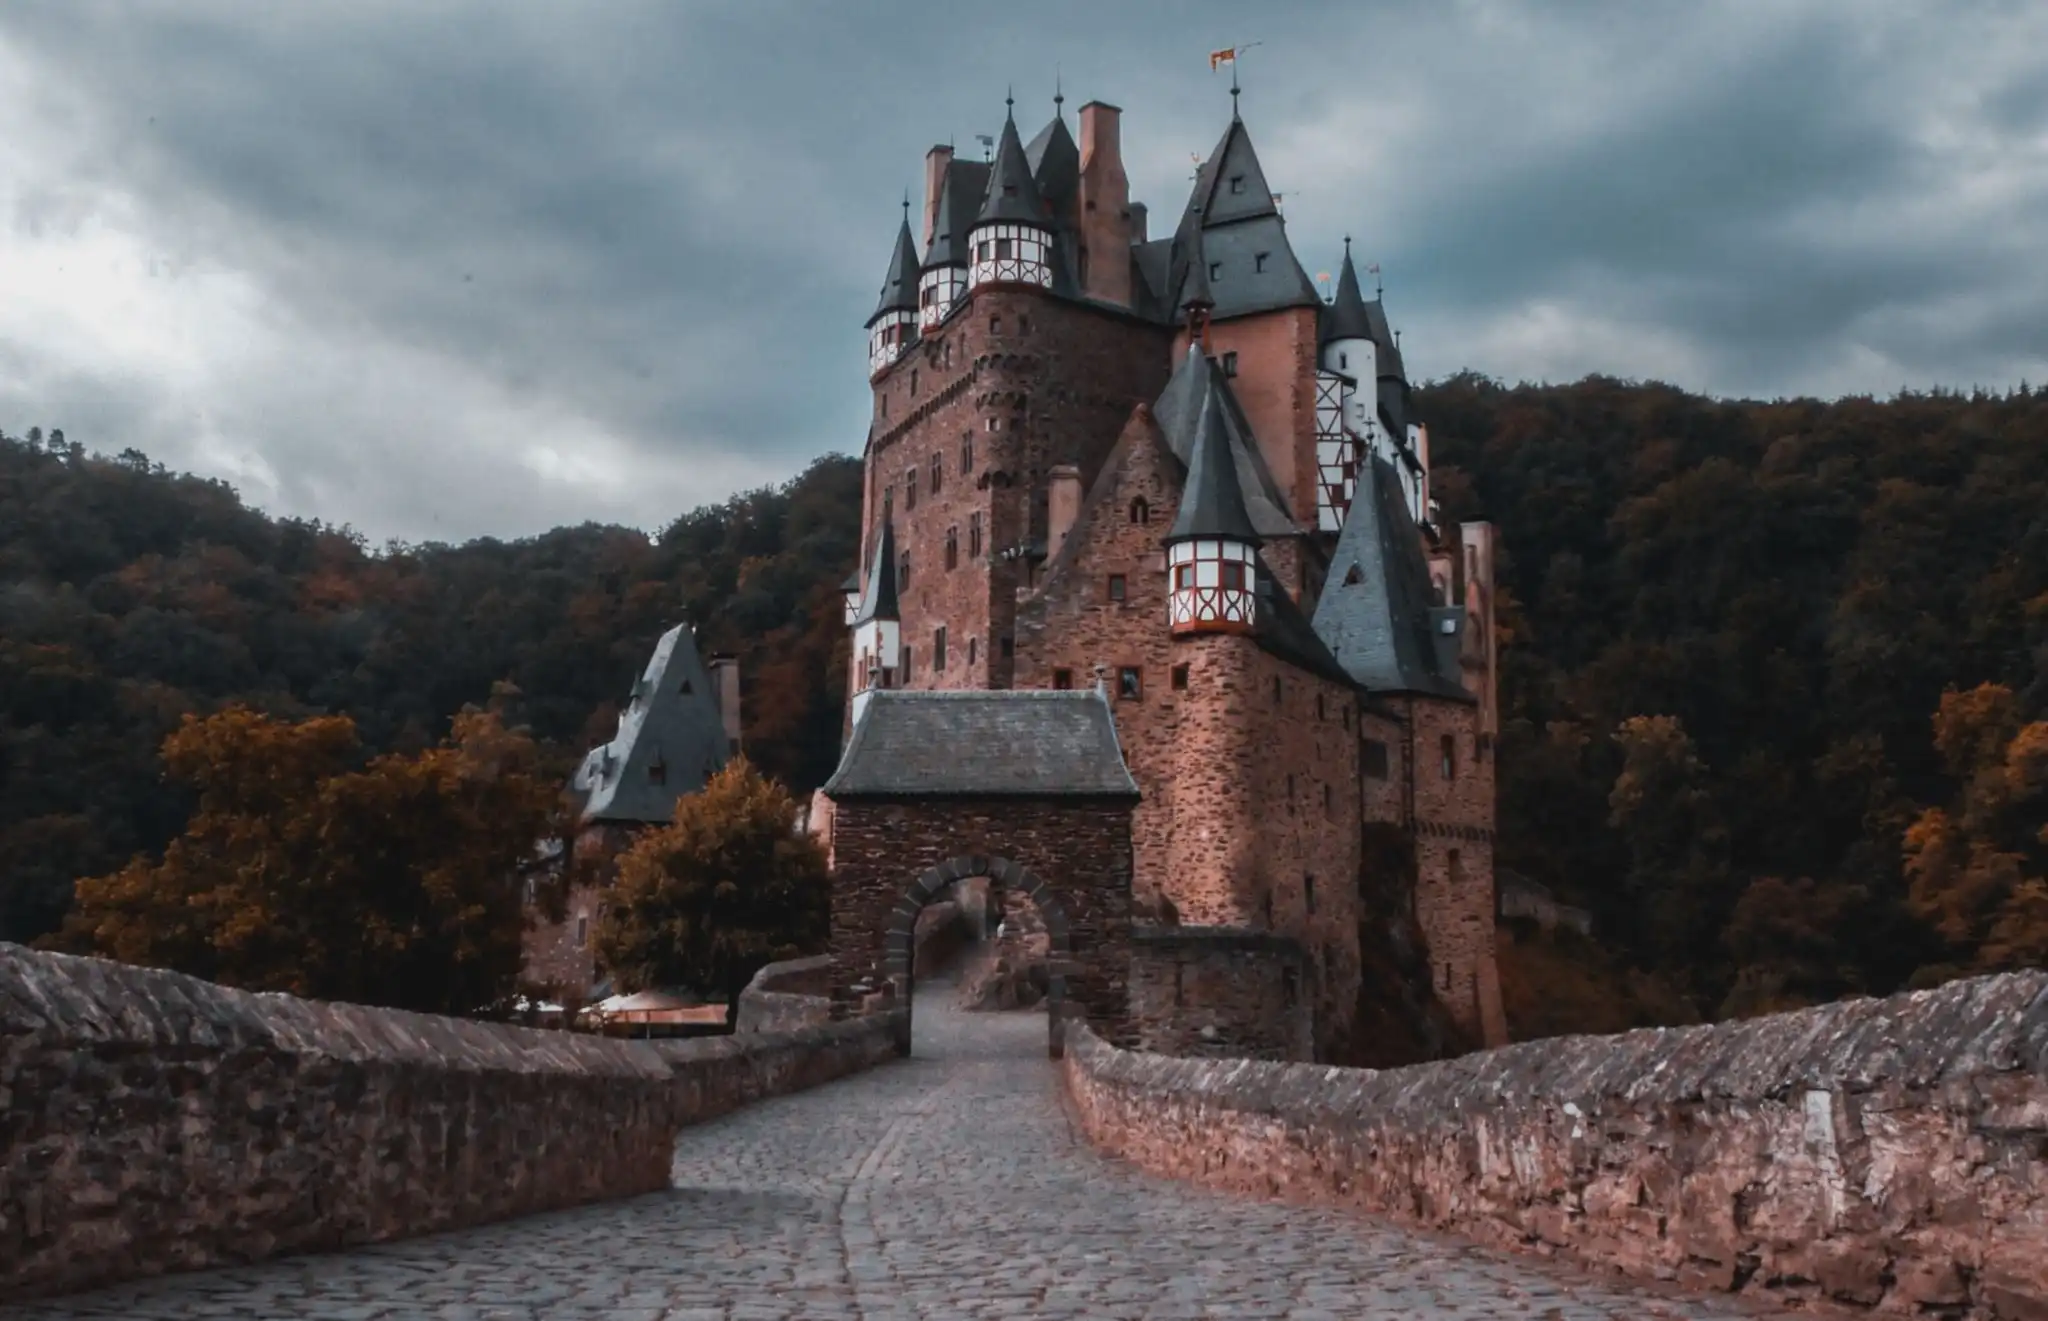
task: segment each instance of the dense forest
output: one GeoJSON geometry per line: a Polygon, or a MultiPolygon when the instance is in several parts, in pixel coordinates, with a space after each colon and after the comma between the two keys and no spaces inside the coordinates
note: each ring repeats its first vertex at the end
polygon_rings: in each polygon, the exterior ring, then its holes
{"type": "MultiPolygon", "coordinates": [[[[1754,1012],[2048,957],[2048,400],[2029,392],[1735,404],[1599,377],[1560,387],[1508,387],[1468,374],[1417,390],[1447,515],[1491,518],[1502,530],[1503,729],[1499,861],[1594,912],[1597,943],[1521,939],[1508,973],[1525,1033],[1754,1012]]],[[[512,701],[557,775],[612,728],[617,701],[663,628],[687,617],[707,645],[742,658],[749,750],[757,764],[804,793],[830,773],[843,699],[839,583],[856,555],[859,464],[826,457],[789,483],[687,514],[656,536],[589,524],[522,541],[370,547],[349,529],[268,517],[244,507],[229,486],[170,473],[132,450],[111,458],[34,429],[0,441],[0,939],[34,939],[60,921],[75,877],[110,873],[182,830],[193,804],[163,773],[158,748],[182,717],[237,701],[278,716],[347,713],[367,754],[431,747],[465,705],[512,701]]]]}

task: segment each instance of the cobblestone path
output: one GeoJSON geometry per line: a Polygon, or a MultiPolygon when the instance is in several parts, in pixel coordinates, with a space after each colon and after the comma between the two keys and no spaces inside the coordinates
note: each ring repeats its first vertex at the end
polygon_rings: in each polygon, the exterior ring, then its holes
{"type": "Polygon", "coordinates": [[[916,1058],[806,1093],[770,1101],[680,1135],[670,1193],[360,1250],[159,1279],[28,1307],[0,1308],[0,1321],[118,1318],[152,1321],[420,1318],[435,1321],[597,1321],[894,1321],[898,1318],[1264,1318],[1311,1321],[1345,1318],[1516,1318],[1522,1321],[1624,1321],[1758,1317],[1724,1300],[1693,1300],[1576,1278],[1543,1266],[1370,1224],[1337,1212],[1233,1198],[1155,1178],[1096,1155],[1068,1124],[1038,1014],[968,1015],[947,1011],[935,986],[919,998],[916,1058]]]}

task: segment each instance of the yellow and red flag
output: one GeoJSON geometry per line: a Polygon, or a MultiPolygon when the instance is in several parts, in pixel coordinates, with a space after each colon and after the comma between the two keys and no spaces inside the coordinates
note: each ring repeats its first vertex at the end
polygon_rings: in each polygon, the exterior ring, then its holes
{"type": "Polygon", "coordinates": [[[1210,52],[1210,57],[1212,72],[1225,63],[1234,63],[1239,48],[1232,47],[1210,52]]]}

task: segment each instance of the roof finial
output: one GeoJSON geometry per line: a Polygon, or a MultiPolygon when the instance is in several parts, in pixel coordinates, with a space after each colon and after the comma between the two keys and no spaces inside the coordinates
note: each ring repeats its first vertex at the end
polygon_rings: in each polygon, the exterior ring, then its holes
{"type": "Polygon", "coordinates": [[[1232,70],[1232,78],[1231,93],[1233,105],[1232,115],[1234,122],[1239,120],[1239,95],[1240,91],[1238,73],[1238,61],[1233,58],[1230,62],[1232,70]]]}
{"type": "Polygon", "coordinates": [[[1014,120],[1014,85],[1009,85],[1006,89],[1006,107],[1008,107],[1007,117],[1014,120]]]}
{"type": "Polygon", "coordinates": [[[1379,265],[1376,261],[1370,268],[1375,277],[1375,300],[1383,299],[1383,280],[1379,265]]]}
{"type": "Polygon", "coordinates": [[[1054,98],[1056,118],[1063,116],[1063,84],[1061,72],[1056,64],[1056,73],[1055,94],[1054,98]]]}
{"type": "Polygon", "coordinates": [[[911,202],[910,191],[906,188],[904,194],[902,204],[905,225],[907,225],[911,202]]]}

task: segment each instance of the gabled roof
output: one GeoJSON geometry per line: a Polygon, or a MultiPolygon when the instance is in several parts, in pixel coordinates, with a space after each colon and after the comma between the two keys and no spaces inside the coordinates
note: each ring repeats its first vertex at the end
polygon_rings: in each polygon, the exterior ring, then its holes
{"type": "Polygon", "coordinates": [[[727,738],[708,675],[687,625],[678,625],[662,635],[642,675],[634,685],[612,741],[588,754],[572,779],[571,790],[583,799],[583,819],[593,821],[667,822],[672,816],[677,798],[696,791],[727,761],[727,738]]]}
{"type": "Polygon", "coordinates": [[[932,238],[923,263],[924,270],[945,266],[965,266],[970,263],[966,236],[973,223],[988,182],[989,164],[955,159],[948,163],[941,186],[940,199],[936,209],[932,238]]]}
{"type": "Polygon", "coordinates": [[[1125,764],[1108,700],[1096,690],[919,691],[882,689],[869,692],[838,767],[822,791],[836,800],[861,797],[1138,797],[1139,791],[1125,764]]]}
{"type": "Polygon", "coordinates": [[[1209,281],[1214,301],[1212,315],[1219,319],[1288,307],[1322,308],[1322,303],[1287,239],[1285,227],[1242,120],[1234,117],[1217,147],[1197,172],[1197,179],[1176,234],[1169,283],[1176,302],[1195,248],[1190,240],[1198,234],[1204,273],[1214,266],[1217,273],[1209,281]]]}
{"type": "Polygon", "coordinates": [[[909,224],[906,205],[906,214],[899,230],[876,310],[866,322],[869,326],[886,313],[897,311],[915,312],[918,307],[918,286],[920,263],[909,224]]]}
{"type": "Polygon", "coordinates": [[[1038,188],[1012,116],[1006,119],[990,170],[986,191],[975,224],[1016,223],[1050,227],[1051,219],[1038,188]]]}
{"type": "Polygon", "coordinates": [[[1207,278],[1207,260],[1204,254],[1200,228],[1191,228],[1184,240],[1185,248],[1181,279],[1173,297],[1173,312],[1178,316],[1185,314],[1190,307],[1214,308],[1215,299],[1207,278]]]}
{"type": "Polygon", "coordinates": [[[1205,227],[1236,221],[1278,215],[1271,190],[1242,119],[1234,115],[1223,136],[1202,167],[1192,205],[1205,227]]]}
{"type": "Polygon", "coordinates": [[[877,535],[875,551],[870,561],[866,585],[860,606],[853,620],[855,626],[876,620],[891,621],[900,619],[892,520],[885,518],[877,535]]]}
{"type": "MultiPolygon", "coordinates": [[[[1199,538],[1225,538],[1257,545],[1260,540],[1245,506],[1221,396],[1221,380],[1213,372],[1190,446],[1187,479],[1181,494],[1177,518],[1164,540],[1167,544],[1199,538]]],[[[1190,353],[1199,357],[1199,347],[1192,347],[1190,353]]]]}
{"type": "Polygon", "coordinates": [[[1337,544],[1313,620],[1314,631],[1353,680],[1373,691],[1425,694],[1465,701],[1473,700],[1454,671],[1445,674],[1432,628],[1430,579],[1419,530],[1411,516],[1399,476],[1386,460],[1375,455],[1361,466],[1358,485],[1337,544]]]}
{"type": "Polygon", "coordinates": [[[1185,467],[1191,463],[1195,435],[1212,386],[1220,393],[1227,435],[1235,458],[1240,492],[1252,525],[1261,537],[1269,539],[1297,534],[1303,530],[1289,514],[1287,504],[1258,449],[1251,427],[1226,379],[1198,349],[1192,349],[1178,365],[1152,411],[1175,456],[1185,467]]]}

